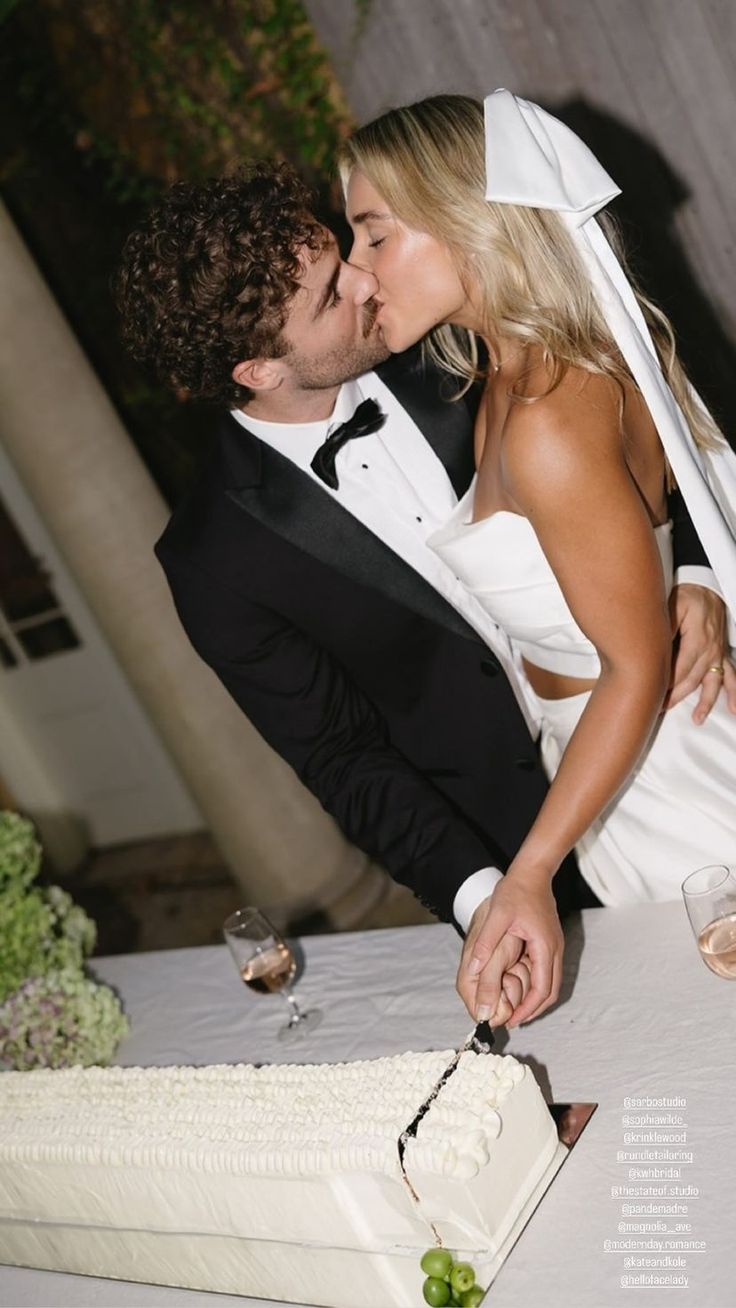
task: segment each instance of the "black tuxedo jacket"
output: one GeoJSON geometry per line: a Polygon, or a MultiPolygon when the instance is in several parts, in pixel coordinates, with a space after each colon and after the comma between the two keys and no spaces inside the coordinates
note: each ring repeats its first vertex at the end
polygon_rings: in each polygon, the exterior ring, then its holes
{"type": "MultiPolygon", "coordinates": [[[[491,863],[505,869],[528,830],[547,791],[544,774],[514,694],[496,659],[462,617],[412,568],[301,471],[226,415],[210,462],[192,493],[174,514],[156,548],[187,636],[261,734],[291,765],[353,843],[369,853],[439,916],[450,921],[454,894],[469,874],[491,863]]],[[[446,401],[439,377],[402,358],[394,358],[378,370],[441,459],[459,496],[466,490],[473,473],[472,403],[446,401]]],[[[705,560],[693,530],[678,529],[689,562],[705,560]]]]}

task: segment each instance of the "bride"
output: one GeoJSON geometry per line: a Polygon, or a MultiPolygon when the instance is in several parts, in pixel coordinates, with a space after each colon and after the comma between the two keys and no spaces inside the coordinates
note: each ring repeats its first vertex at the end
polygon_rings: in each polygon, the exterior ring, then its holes
{"type": "Polygon", "coordinates": [[[466,941],[464,965],[484,959],[512,923],[523,896],[546,896],[563,857],[575,846],[581,871],[604,905],[677,898],[684,875],[701,865],[736,859],[736,673],[730,663],[713,665],[705,678],[714,707],[707,716],[696,690],[663,713],[670,668],[671,638],[668,599],[672,578],[671,524],[667,521],[667,489],[677,481],[732,612],[736,608],[735,461],[682,371],[666,317],[634,289],[594,216],[619,190],[580,140],[561,123],[530,103],[500,90],[480,103],[462,96],[439,96],[385,114],[344,143],[340,166],[354,242],[350,260],[379,279],[377,324],[394,353],[425,337],[427,350],[449,373],[485,385],[476,428],[477,477],[451,519],[429,542],[508,633],[539,703],[542,758],[552,783],[545,803],[492,899],[489,917],[466,941]],[[488,364],[480,370],[478,341],[488,364]]]}

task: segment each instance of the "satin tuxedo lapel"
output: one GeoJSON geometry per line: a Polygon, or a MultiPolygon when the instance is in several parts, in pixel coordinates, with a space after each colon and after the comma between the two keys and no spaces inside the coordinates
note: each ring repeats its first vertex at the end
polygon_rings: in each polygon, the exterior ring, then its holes
{"type": "MultiPolygon", "coordinates": [[[[419,615],[444,626],[456,634],[482,643],[477,635],[456,611],[428,582],[372,532],[282,455],[253,436],[232,419],[228,419],[222,437],[228,477],[228,495],[240,507],[264,525],[323,563],[361,584],[373,587],[419,615]]],[[[455,475],[460,471],[461,463],[453,448],[455,475]]]]}
{"type": "Polygon", "coordinates": [[[472,420],[464,398],[454,403],[447,398],[455,384],[451,377],[438,380],[433,375],[431,386],[417,366],[408,366],[400,359],[394,360],[376,369],[377,374],[391,390],[415,423],[445,468],[458,498],[466,492],[474,474],[474,454],[472,434],[472,420]]]}

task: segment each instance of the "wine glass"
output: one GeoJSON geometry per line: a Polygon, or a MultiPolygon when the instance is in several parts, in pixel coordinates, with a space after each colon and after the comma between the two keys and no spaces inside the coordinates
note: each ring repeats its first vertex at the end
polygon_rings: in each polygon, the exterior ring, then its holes
{"type": "Polygon", "coordinates": [[[244,983],[257,994],[279,993],[285,1000],[289,1009],[289,1021],[277,1031],[279,1040],[287,1042],[296,1040],[316,1028],[322,1020],[323,1014],[318,1008],[302,1013],[291,991],[297,965],[294,954],[264,913],[249,905],[238,910],[228,917],[223,924],[223,934],[244,983]]]}
{"type": "Polygon", "coordinates": [[[703,960],[714,973],[727,979],[736,979],[736,868],[724,865],[710,865],[693,872],[683,881],[682,888],[687,913],[703,960]]]}

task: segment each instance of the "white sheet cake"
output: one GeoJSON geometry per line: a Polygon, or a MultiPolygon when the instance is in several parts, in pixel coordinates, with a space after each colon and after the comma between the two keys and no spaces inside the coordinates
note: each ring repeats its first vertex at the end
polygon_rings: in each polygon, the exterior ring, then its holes
{"type": "Polygon", "coordinates": [[[537,1194],[561,1159],[557,1132],[531,1072],[511,1057],[465,1053],[406,1145],[403,1176],[397,1142],[454,1054],[449,1050],[336,1065],[77,1069],[0,1074],[0,1262],[340,1308],[417,1307],[422,1304],[420,1254],[439,1237],[446,1247],[475,1265],[481,1283],[488,1282],[537,1194]]]}

